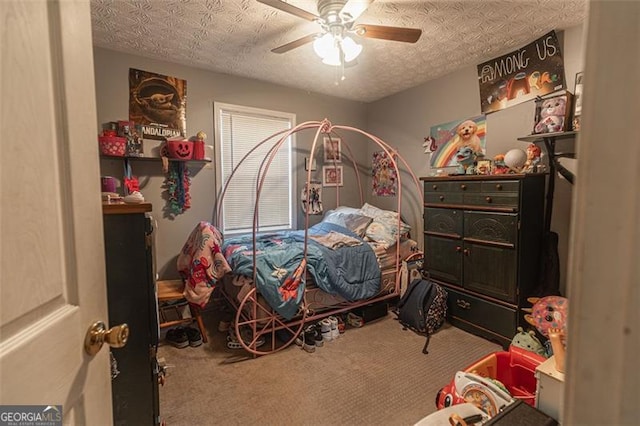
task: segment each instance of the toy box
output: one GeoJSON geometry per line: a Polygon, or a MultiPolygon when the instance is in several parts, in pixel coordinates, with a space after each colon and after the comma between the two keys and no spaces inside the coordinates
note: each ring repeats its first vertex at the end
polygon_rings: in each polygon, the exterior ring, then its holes
{"type": "Polygon", "coordinates": [[[531,352],[517,347],[511,346],[508,351],[494,352],[484,357],[463,370],[458,372],[452,381],[438,392],[436,399],[436,405],[438,409],[466,402],[471,402],[475,404],[491,417],[496,414],[503,407],[513,402],[514,399],[519,399],[532,406],[535,406],[536,384],[535,370],[546,358],[531,352]]]}

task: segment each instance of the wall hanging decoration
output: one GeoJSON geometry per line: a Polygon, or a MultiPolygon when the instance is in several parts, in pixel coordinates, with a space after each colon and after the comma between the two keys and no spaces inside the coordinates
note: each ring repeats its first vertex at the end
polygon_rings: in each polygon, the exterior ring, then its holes
{"type": "Polygon", "coordinates": [[[131,68],[129,72],[129,120],[142,125],[142,137],[161,140],[165,138],[179,136],[186,137],[186,80],[131,68]]]}
{"type": "Polygon", "coordinates": [[[343,186],[343,166],[323,166],[323,177],[322,182],[323,186],[343,186]]]}
{"type": "Polygon", "coordinates": [[[341,162],[342,160],[341,139],[336,137],[326,137],[323,139],[324,157],[324,163],[337,162],[341,162]]]}
{"type": "Polygon", "coordinates": [[[431,136],[435,141],[436,149],[431,155],[430,165],[437,168],[442,167],[446,167],[457,166],[456,154],[461,147],[470,147],[476,155],[482,155],[485,153],[486,121],[486,115],[481,115],[460,121],[454,121],[431,127],[431,136]]]}
{"type": "Polygon", "coordinates": [[[560,46],[555,31],[551,31],[533,42],[515,51],[483,63],[477,66],[481,104],[481,112],[485,114],[504,109],[517,104],[566,88],[564,66],[560,46]]]}
{"type": "Polygon", "coordinates": [[[309,209],[308,213],[314,215],[318,215],[323,213],[322,198],[322,187],[321,182],[312,180],[309,184],[309,189],[307,192],[307,185],[306,183],[302,190],[301,199],[302,209],[304,213],[307,213],[307,209],[309,209]]]}
{"type": "Polygon", "coordinates": [[[574,92],[573,113],[572,130],[576,131],[580,131],[580,121],[582,100],[583,82],[583,72],[576,73],[574,92]]]}
{"type": "Polygon", "coordinates": [[[190,180],[188,168],[184,162],[176,161],[169,162],[168,172],[165,181],[165,186],[167,198],[167,203],[165,206],[165,216],[173,219],[177,215],[183,213],[190,208],[191,203],[191,199],[189,191],[190,187],[190,180]]]}
{"type": "MultiPolygon", "coordinates": [[[[384,151],[373,152],[372,173],[373,195],[380,196],[395,196],[397,191],[397,173],[390,156],[384,151]]],[[[397,162],[397,154],[393,152],[393,160],[397,162]]]]}

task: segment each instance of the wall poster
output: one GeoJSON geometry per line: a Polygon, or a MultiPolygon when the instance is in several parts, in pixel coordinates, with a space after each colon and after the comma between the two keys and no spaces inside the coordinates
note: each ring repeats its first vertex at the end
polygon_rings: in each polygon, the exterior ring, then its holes
{"type": "Polygon", "coordinates": [[[129,120],[142,125],[143,138],[162,140],[166,138],[178,136],[186,137],[186,80],[130,68],[129,73],[129,120]]]}
{"type": "Polygon", "coordinates": [[[486,115],[481,115],[471,118],[449,122],[431,127],[430,136],[436,149],[431,153],[430,166],[436,168],[455,166],[459,165],[455,157],[459,148],[466,146],[470,146],[475,153],[486,153],[486,115]]]}
{"type": "MultiPolygon", "coordinates": [[[[397,173],[389,155],[385,151],[373,152],[372,171],[373,195],[378,196],[395,196],[397,189],[397,173]]],[[[393,160],[397,162],[397,156],[394,152],[393,156],[394,156],[393,160]]]]}
{"type": "Polygon", "coordinates": [[[481,112],[485,114],[493,112],[566,88],[564,66],[559,43],[555,31],[551,31],[533,42],[513,52],[483,63],[477,66],[481,104],[481,112]]]}

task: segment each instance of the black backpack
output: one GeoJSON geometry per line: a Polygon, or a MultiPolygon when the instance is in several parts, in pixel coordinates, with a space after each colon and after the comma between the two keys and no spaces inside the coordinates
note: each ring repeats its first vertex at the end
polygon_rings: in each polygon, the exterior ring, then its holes
{"type": "Polygon", "coordinates": [[[400,299],[397,305],[396,310],[397,318],[405,329],[409,329],[421,334],[426,334],[427,339],[422,352],[428,354],[427,348],[430,340],[430,336],[442,326],[445,320],[447,312],[447,294],[446,290],[436,283],[427,279],[416,279],[410,283],[405,293],[400,299]]]}

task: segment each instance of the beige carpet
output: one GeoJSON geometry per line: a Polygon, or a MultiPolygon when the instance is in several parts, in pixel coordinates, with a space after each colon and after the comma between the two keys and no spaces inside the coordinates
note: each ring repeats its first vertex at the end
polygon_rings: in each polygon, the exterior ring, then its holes
{"type": "Polygon", "coordinates": [[[178,349],[165,344],[160,347],[159,354],[169,365],[166,384],[160,388],[160,414],[169,426],[174,425],[411,425],[434,410],[437,391],[452,379],[454,373],[482,356],[501,348],[497,345],[453,327],[446,325],[431,338],[428,356],[421,353],[425,338],[408,331],[404,331],[391,313],[384,318],[359,328],[350,328],[336,341],[326,343],[314,353],[307,353],[295,345],[274,354],[229,364],[229,359],[245,354],[243,350],[226,349],[225,334],[218,332],[215,315],[208,311],[204,316],[210,341],[202,347],[178,349]]]}

